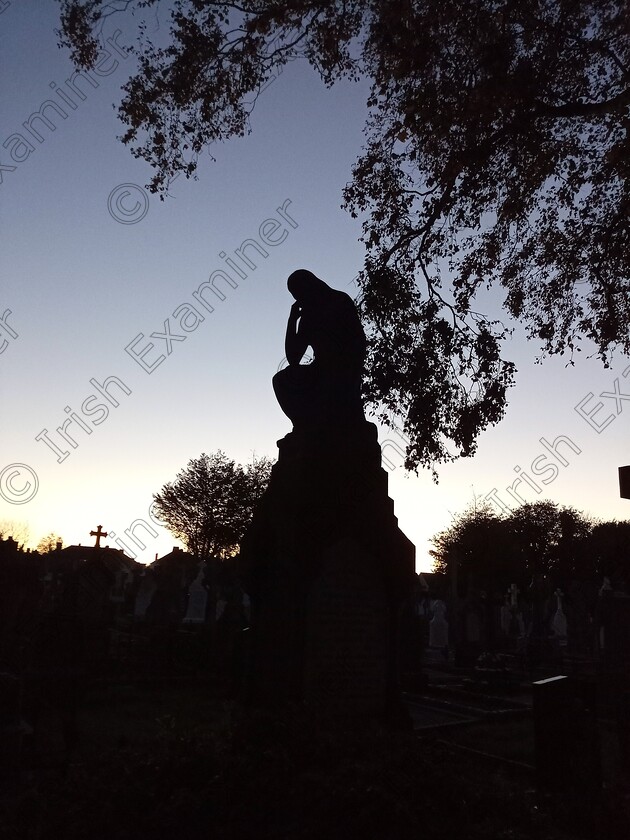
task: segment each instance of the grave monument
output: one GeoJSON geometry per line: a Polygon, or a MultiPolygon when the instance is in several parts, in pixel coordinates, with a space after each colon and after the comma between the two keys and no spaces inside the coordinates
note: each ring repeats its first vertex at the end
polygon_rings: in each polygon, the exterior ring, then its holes
{"type": "Polygon", "coordinates": [[[361,398],[361,380],[367,342],[354,304],[347,294],[333,289],[305,269],[290,275],[287,286],[295,299],[288,321],[285,343],[288,366],[273,376],[273,387],[280,406],[293,423],[293,430],[278,442],[279,454],[269,485],[241,545],[241,580],[251,599],[251,626],[245,696],[251,703],[273,707],[283,703],[298,703],[324,713],[373,716],[391,721],[404,718],[397,677],[398,616],[404,599],[408,598],[415,581],[415,547],[399,529],[387,488],[387,473],[382,467],[376,427],[365,419],[361,398]],[[309,346],[313,351],[313,362],[300,364],[309,346]]]}

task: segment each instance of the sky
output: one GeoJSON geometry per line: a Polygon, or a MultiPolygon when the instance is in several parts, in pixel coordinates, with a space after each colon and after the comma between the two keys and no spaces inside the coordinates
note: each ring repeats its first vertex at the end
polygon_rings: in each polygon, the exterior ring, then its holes
{"type": "MultiPolygon", "coordinates": [[[[214,145],[201,157],[197,180],[176,179],[165,202],[145,190],[153,171],[118,140],[125,129],[115,114],[122,86],[134,69],[123,47],[133,43],[138,19],[114,14],[103,28],[104,53],[90,79],[76,78],[67,52],[57,47],[58,6],[50,0],[0,0],[0,501],[0,530],[27,525],[32,548],[50,531],[62,536],[64,544],[94,544],[90,532],[100,524],[109,533],[104,542],[147,564],[179,543],[151,515],[152,496],[194,457],[220,449],[240,464],[260,456],[277,457],[276,441],[292,429],[272,394],[271,378],[283,363],[285,326],[292,301],[285,280],[296,268],[307,268],[335,288],[357,295],[353,281],[364,259],[360,222],[341,209],[342,191],[363,143],[368,82],[341,82],[328,90],[303,58],[297,58],[262,92],[252,115],[250,136],[214,145]]],[[[428,471],[406,475],[403,466],[404,439],[384,427],[378,431],[399,526],[416,545],[418,572],[431,570],[430,538],[448,526],[473,500],[488,497],[497,512],[517,507],[519,502],[547,499],[603,519],[630,518],[630,501],[619,498],[617,467],[629,463],[630,359],[618,355],[607,370],[585,347],[573,367],[557,357],[536,365],[537,347],[526,342],[518,324],[506,353],[519,369],[504,420],[481,436],[476,456],[439,467],[437,485],[428,471]]],[[[500,298],[491,292],[483,302],[487,311],[499,312],[500,298]]],[[[150,32],[166,24],[152,13],[147,16],[150,32]]]]}

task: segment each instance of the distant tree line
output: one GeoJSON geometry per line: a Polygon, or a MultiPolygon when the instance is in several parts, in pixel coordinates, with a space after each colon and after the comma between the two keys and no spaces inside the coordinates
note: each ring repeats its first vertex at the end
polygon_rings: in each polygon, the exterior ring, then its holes
{"type": "Polygon", "coordinates": [[[504,591],[514,582],[523,590],[537,574],[546,576],[554,586],[566,587],[574,580],[601,581],[607,576],[615,588],[630,589],[630,521],[603,521],[592,518],[569,506],[560,506],[550,501],[524,504],[510,514],[499,516],[488,503],[476,501],[454,519],[450,526],[432,538],[433,548],[430,552],[434,561],[434,571],[457,576],[458,588],[465,591],[472,582],[476,588],[492,592],[504,591]]]}

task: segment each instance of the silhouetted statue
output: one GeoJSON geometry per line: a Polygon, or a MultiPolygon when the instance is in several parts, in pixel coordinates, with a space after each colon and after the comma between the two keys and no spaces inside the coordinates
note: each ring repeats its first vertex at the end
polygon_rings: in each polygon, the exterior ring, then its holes
{"type": "Polygon", "coordinates": [[[301,269],[294,272],[289,276],[287,285],[296,302],[292,305],[287,326],[285,349],[288,366],[273,376],[273,386],[278,402],[297,430],[321,427],[331,423],[338,425],[350,425],[365,421],[360,391],[366,347],[366,339],[353,301],[350,296],[329,286],[309,271],[301,269]],[[313,349],[314,359],[310,364],[299,364],[309,346],[313,349]]]}
{"type": "Polygon", "coordinates": [[[288,366],[273,376],[273,387],[280,405],[295,428],[278,441],[278,456],[267,488],[240,545],[239,562],[240,581],[251,602],[251,621],[242,645],[246,666],[242,687],[246,702],[275,709],[285,703],[302,704],[322,715],[348,718],[377,717],[393,725],[410,726],[411,721],[399,691],[397,672],[398,615],[415,581],[414,547],[400,529],[387,490],[387,472],[383,470],[376,426],[365,419],[361,398],[361,383],[366,351],[366,339],[352,297],[329,286],[305,269],[290,274],[287,287],[295,300],[289,316],[285,344],[288,366]],[[313,348],[312,364],[300,364],[308,347],[313,348]]]}

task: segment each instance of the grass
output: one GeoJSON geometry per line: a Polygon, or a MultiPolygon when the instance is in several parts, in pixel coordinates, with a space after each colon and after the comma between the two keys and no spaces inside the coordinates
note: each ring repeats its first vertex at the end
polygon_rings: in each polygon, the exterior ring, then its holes
{"type": "Polygon", "coordinates": [[[532,718],[521,718],[502,722],[480,723],[472,727],[466,727],[443,731],[440,737],[444,740],[484,752],[489,752],[493,755],[533,766],[535,765],[534,734],[534,727],[532,718]]]}
{"type": "MultiPolygon", "coordinates": [[[[81,739],[69,765],[63,770],[60,753],[48,752],[49,762],[41,762],[1,805],[0,836],[5,840],[120,840],[215,838],[222,840],[349,840],[353,838],[447,840],[568,840],[575,835],[566,832],[537,804],[535,794],[500,765],[494,766],[438,740],[358,725],[354,721],[330,722],[299,709],[286,709],[281,713],[247,712],[222,698],[222,693],[205,686],[186,685],[150,690],[119,687],[86,699],[81,719],[81,739]]],[[[51,735],[56,725],[52,715],[43,725],[41,745],[57,743],[51,735]]],[[[25,757],[37,764],[37,749],[25,757]]]]}

